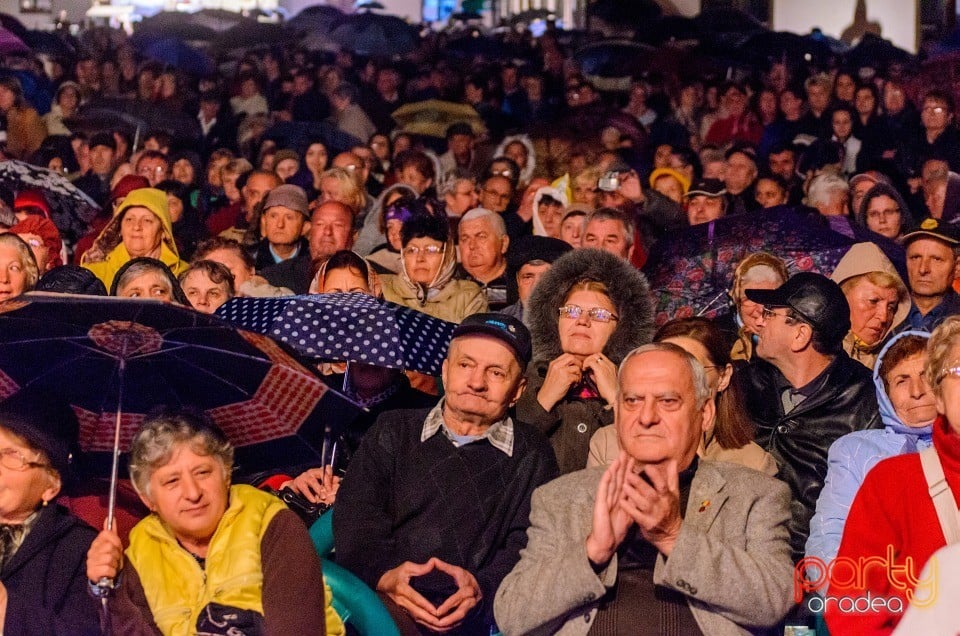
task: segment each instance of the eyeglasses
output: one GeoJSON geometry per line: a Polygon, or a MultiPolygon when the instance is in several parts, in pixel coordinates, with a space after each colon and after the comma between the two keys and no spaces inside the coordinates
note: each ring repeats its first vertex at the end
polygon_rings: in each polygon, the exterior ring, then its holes
{"type": "Polygon", "coordinates": [[[404,255],[414,256],[414,257],[422,253],[429,256],[441,254],[444,250],[444,246],[429,245],[424,247],[410,246],[403,248],[404,255]]]}
{"type": "Polygon", "coordinates": [[[947,110],[945,107],[935,106],[937,107],[931,106],[927,106],[922,108],[922,112],[938,114],[938,115],[947,112],[947,110]]]}
{"type": "Polygon", "coordinates": [[[767,321],[771,319],[776,316],[780,316],[788,320],[791,317],[787,314],[777,314],[774,310],[764,307],[761,311],[761,315],[764,321],[767,321]]]}
{"type": "Polygon", "coordinates": [[[867,217],[873,219],[884,218],[890,216],[900,216],[902,211],[898,208],[888,208],[890,209],[878,210],[872,210],[867,212],[867,217]]]}
{"type": "Polygon", "coordinates": [[[0,450],[0,465],[7,469],[14,471],[24,471],[28,468],[36,467],[37,468],[49,468],[50,465],[28,460],[21,450],[13,448],[4,448],[0,450]]]}
{"type": "Polygon", "coordinates": [[[500,201],[508,201],[512,196],[508,193],[502,193],[491,190],[485,188],[483,191],[485,194],[500,201]]]}
{"type": "MultiPolygon", "coordinates": [[[[586,311],[588,317],[592,320],[603,323],[614,321],[618,321],[619,317],[604,308],[598,307],[593,307],[586,311]]],[[[559,308],[559,315],[573,320],[577,320],[582,316],[585,310],[581,307],[577,305],[566,305],[559,308]]]]}

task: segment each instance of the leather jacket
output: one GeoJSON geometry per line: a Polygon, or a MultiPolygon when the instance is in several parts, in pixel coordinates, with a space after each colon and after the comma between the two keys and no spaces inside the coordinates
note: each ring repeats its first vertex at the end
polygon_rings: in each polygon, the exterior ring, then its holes
{"type": "Polygon", "coordinates": [[[756,442],[773,455],[779,467],[778,477],[788,484],[792,490],[790,536],[794,559],[799,560],[803,555],[811,518],[826,477],[828,450],[836,439],[854,431],[882,427],[874,385],[870,370],[841,352],[827,369],[818,390],[785,415],[780,392],[786,382],[779,370],[769,363],[758,359],[735,374],[734,381],[739,383],[746,401],[748,413],[755,424],[756,442]]]}

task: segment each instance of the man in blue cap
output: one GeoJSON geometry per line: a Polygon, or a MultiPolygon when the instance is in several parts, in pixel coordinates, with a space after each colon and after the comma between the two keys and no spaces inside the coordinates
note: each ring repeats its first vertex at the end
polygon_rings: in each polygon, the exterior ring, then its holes
{"type": "Polygon", "coordinates": [[[364,438],[339,489],[334,526],[337,560],[380,593],[403,633],[457,629],[459,633],[487,636],[494,631],[492,604],[496,588],[518,560],[520,550],[525,546],[532,491],[557,475],[557,464],[548,440],[532,426],[514,420],[507,414],[524,388],[523,374],[531,355],[531,335],[522,322],[510,316],[490,313],[469,315],[455,330],[441,374],[446,395],[434,409],[385,412],[364,438]]]}

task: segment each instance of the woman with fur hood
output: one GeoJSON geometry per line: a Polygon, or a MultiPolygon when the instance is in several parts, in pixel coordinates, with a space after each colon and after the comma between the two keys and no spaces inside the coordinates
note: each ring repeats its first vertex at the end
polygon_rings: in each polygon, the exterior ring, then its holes
{"type": "Polygon", "coordinates": [[[586,467],[590,439],[597,429],[613,422],[613,406],[617,391],[617,367],[629,351],[651,341],[654,329],[652,303],[646,278],[626,261],[606,252],[594,249],[579,249],[558,258],[537,285],[530,299],[529,323],[533,341],[533,361],[526,374],[527,386],[516,406],[517,418],[536,426],[550,438],[562,474],[586,467]]]}
{"type": "Polygon", "coordinates": [[[506,157],[516,162],[520,169],[517,190],[521,192],[529,185],[533,178],[536,167],[536,150],[528,135],[520,134],[506,137],[495,150],[492,157],[506,157]]]}

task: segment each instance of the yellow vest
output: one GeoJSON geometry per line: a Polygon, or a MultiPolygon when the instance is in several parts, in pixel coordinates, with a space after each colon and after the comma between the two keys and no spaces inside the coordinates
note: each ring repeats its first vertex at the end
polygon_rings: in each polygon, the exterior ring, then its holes
{"type": "MultiPolygon", "coordinates": [[[[130,534],[130,545],[125,554],[137,572],[155,622],[165,636],[186,636],[195,632],[197,620],[202,610],[211,602],[263,614],[262,597],[263,576],[260,549],[263,536],[274,516],[286,507],[280,500],[269,494],[247,485],[235,485],[230,487],[230,502],[211,540],[203,570],[194,557],[181,547],[157,515],[151,515],[137,524],[130,534]]],[[[327,629],[330,634],[344,633],[343,625],[331,606],[332,598],[328,588],[324,584],[327,629]]]]}

